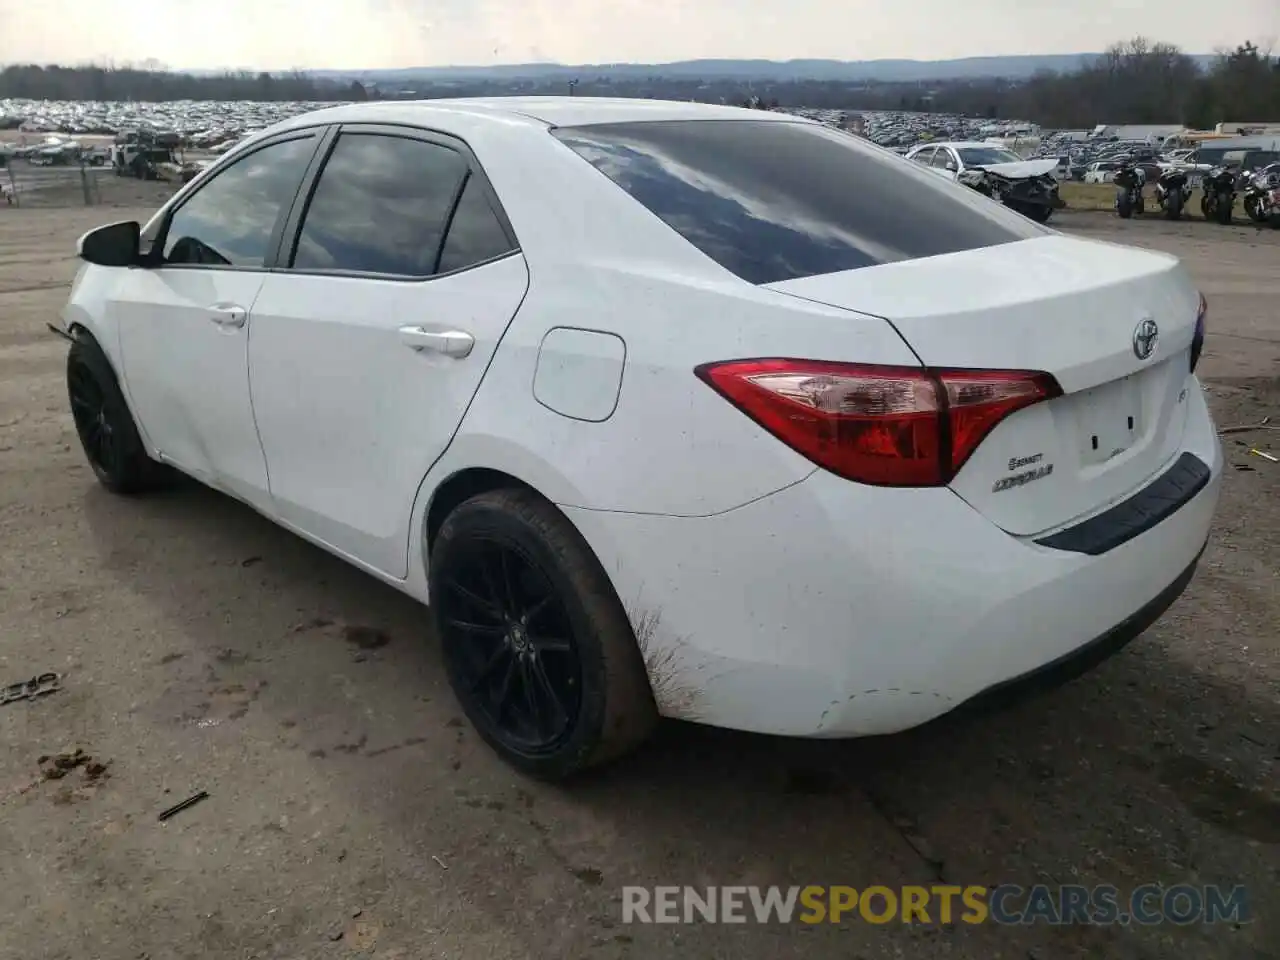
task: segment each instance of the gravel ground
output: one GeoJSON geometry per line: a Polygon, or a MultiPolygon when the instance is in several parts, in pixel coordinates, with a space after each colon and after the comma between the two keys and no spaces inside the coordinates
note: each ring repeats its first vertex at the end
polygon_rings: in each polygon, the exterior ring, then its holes
{"type": "MultiPolygon", "coordinates": [[[[63,691],[0,708],[0,953],[2,960],[185,958],[638,958],[1067,958],[1280,958],[1280,590],[1280,466],[1248,454],[1248,445],[1280,450],[1278,433],[1226,436],[1229,466],[1217,528],[1192,587],[1153,629],[1091,675],[1000,714],[945,721],[906,735],[854,742],[792,742],[669,723],[641,754],[566,791],[523,780],[495,760],[465,725],[444,681],[422,608],[228,500],[191,484],[154,499],[116,499],[98,488],[78,449],[62,386],[65,345],[43,328],[64,301],[76,236],[105,218],[147,216],[164,188],[135,182],[107,199],[142,209],[0,209],[0,683],[51,670],[66,673],[63,691]],[[620,888],[627,884],[929,884],[1110,883],[1126,890],[1143,882],[1248,885],[1255,921],[1243,925],[1128,927],[841,925],[622,925],[620,888]],[[210,797],[163,824],[156,813],[200,789],[210,797]]],[[[1062,229],[1181,254],[1209,296],[1212,323],[1203,368],[1220,425],[1280,419],[1280,233],[1074,214],[1059,219],[1062,229]]]]}

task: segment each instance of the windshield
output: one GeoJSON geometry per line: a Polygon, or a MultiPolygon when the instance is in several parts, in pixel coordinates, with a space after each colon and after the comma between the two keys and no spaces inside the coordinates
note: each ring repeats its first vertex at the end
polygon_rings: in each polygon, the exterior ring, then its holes
{"type": "Polygon", "coordinates": [[[992,147],[966,147],[957,149],[965,166],[977,166],[1008,163],[1021,162],[1021,158],[1010,151],[1002,148],[992,147]]]}
{"type": "Polygon", "coordinates": [[[607,124],[555,129],[554,135],[707,256],[749,283],[762,284],[1003,244],[1045,234],[1044,228],[967,188],[959,188],[914,164],[853,137],[818,125],[785,121],[683,120],[607,124]]]}

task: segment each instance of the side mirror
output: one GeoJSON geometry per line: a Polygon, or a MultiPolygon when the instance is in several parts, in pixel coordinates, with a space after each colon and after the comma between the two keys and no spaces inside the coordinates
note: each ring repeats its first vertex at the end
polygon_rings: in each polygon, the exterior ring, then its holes
{"type": "Polygon", "coordinates": [[[109,267],[126,267],[136,265],[139,261],[141,225],[134,220],[109,224],[95,229],[80,237],[77,246],[78,256],[87,263],[109,267]]]}
{"type": "Polygon", "coordinates": [[[945,165],[945,169],[949,172],[956,172],[958,168],[956,162],[952,160],[948,160],[945,165]]]}

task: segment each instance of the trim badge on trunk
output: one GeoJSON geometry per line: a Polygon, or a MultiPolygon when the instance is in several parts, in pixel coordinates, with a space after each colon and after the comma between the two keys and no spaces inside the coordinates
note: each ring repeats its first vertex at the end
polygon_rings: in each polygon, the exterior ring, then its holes
{"type": "Polygon", "coordinates": [[[1151,317],[1146,317],[1139,322],[1134,331],[1132,343],[1135,356],[1140,360],[1145,360],[1151,357],[1155,351],[1159,335],[1158,326],[1151,317]]]}

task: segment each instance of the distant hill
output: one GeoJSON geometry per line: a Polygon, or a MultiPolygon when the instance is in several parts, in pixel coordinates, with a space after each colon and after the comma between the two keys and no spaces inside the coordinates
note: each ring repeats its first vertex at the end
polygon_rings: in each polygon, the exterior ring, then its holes
{"type": "MultiPolygon", "coordinates": [[[[1080,68],[1101,54],[1086,54],[995,56],[933,61],[898,59],[855,61],[809,59],[784,61],[707,59],[655,64],[622,63],[573,65],[541,63],[483,66],[458,66],[336,71],[331,70],[307,71],[315,77],[357,79],[383,84],[416,81],[449,81],[506,80],[584,77],[629,80],[656,77],[687,79],[733,79],[782,82],[803,80],[907,82],[914,81],[996,78],[1025,79],[1040,71],[1069,72],[1080,68]]],[[[1194,56],[1203,65],[1213,61],[1213,55],[1194,56]]]]}

